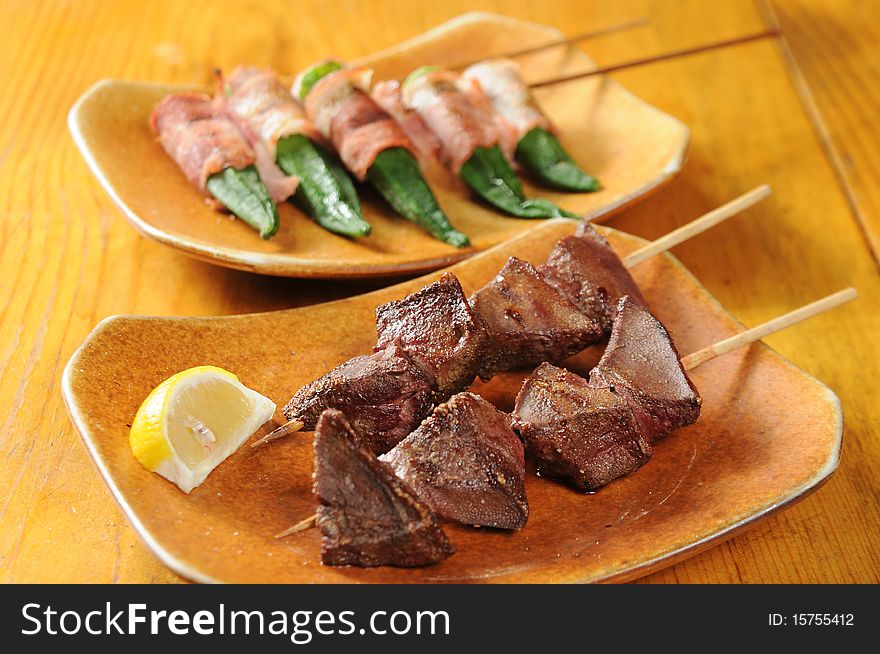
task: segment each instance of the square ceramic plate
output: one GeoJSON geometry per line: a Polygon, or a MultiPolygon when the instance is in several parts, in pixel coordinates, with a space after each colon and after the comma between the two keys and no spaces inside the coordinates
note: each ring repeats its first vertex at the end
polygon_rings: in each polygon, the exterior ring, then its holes
{"type": "MultiPolygon", "coordinates": [[[[130,222],[148,237],[212,263],[267,274],[296,277],[377,277],[435,270],[510,239],[536,226],[536,222],[505,217],[477,202],[462,183],[435,165],[426,171],[428,180],[453,223],[472,238],[472,247],[460,251],[434,239],[413,224],[394,216],[376,194],[366,189],[361,193],[365,216],[375,229],[370,237],[354,240],[330,234],[289,203],[282,205],[280,231],[271,241],[262,241],[251,228],[209,208],[156,141],[147,124],[151,110],[164,95],[184,88],[143,82],[104,80],[91,87],[70,110],[69,123],[73,136],[95,175],[130,222]]],[[[643,102],[610,79],[597,77],[537,91],[538,99],[559,128],[563,143],[575,159],[601,180],[604,189],[593,194],[562,194],[527,186],[527,193],[547,197],[568,209],[594,219],[606,216],[658,188],[680,170],[689,144],[689,130],[681,122],[643,102]]],[[[489,14],[467,14],[402,44],[359,61],[376,69],[375,79],[402,79],[415,68],[426,63],[452,65],[558,39],[561,33],[551,28],[489,14]]],[[[578,48],[557,47],[521,60],[527,81],[594,69],[594,63],[578,48]]]]}
{"type": "MultiPolygon", "coordinates": [[[[527,527],[515,533],[450,525],[445,528],[458,553],[438,565],[418,569],[325,567],[319,563],[320,535],[315,529],[278,541],[272,535],[315,512],[315,500],[311,492],[312,434],[298,434],[256,449],[243,447],[215,470],[204,484],[187,496],[163,478],[142,468],[132,455],[128,443],[129,426],[141,402],[158,383],[181,369],[204,364],[218,365],[237,374],[242,382],[283,405],[297,389],[348,358],[370,351],[375,340],[374,307],[404,295],[439,277],[433,274],[379,291],[315,306],[271,313],[211,318],[111,317],[99,324],[67,364],[62,388],[71,416],[106,483],[145,543],[172,569],[191,580],[237,582],[569,582],[632,579],[687,557],[801,498],[824,482],[838,466],[843,421],[838,399],[827,387],[760,343],[732,352],[694,369],[690,375],[703,396],[703,414],[695,424],[660,441],[649,465],[593,494],[578,493],[561,484],[527,474],[527,491],[531,509],[527,527]]],[[[670,330],[684,355],[741,330],[739,323],[668,253],[636,266],[634,275],[656,315],[670,330]]],[[[554,220],[451,268],[469,293],[491,280],[509,255],[541,263],[556,241],[576,228],[571,221],[554,220]]],[[[508,412],[525,373],[504,373],[472,389],[508,412]]],[[[624,255],[645,242],[620,232],[606,230],[617,252],[624,255]]],[[[568,363],[583,375],[598,353],[588,351],[568,363]]]]}

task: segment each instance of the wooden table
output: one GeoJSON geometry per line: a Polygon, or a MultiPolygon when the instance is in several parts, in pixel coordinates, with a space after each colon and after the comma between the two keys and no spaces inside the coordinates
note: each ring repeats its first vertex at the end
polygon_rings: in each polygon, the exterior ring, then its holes
{"type": "MultiPolygon", "coordinates": [[[[761,30],[772,20],[767,7],[747,0],[627,2],[510,0],[446,0],[442,3],[287,1],[188,3],[160,0],[142,3],[83,1],[37,3],[11,0],[0,3],[5,42],[0,55],[0,203],[0,547],[0,580],[7,582],[179,582],[140,542],[107,491],[70,422],[59,392],[60,374],[67,359],[97,321],[111,314],[215,315],[279,309],[352,294],[371,285],[272,279],[202,264],[138,236],[89,172],[66,130],[66,111],[85,88],[102,77],[205,83],[213,67],[246,62],[271,66],[288,73],[329,54],[349,59],[392,44],[475,7],[554,25],[570,34],[644,15],[650,26],[590,41],[583,47],[602,64],[761,30]]],[[[880,395],[877,391],[880,354],[880,128],[880,69],[876,60],[880,3],[787,0],[774,7],[787,36],[784,43],[761,42],[622,72],[615,77],[638,95],[688,123],[693,128],[693,149],[683,173],[668,188],[612,221],[613,226],[652,238],[764,181],[774,186],[773,198],[674,251],[735,316],[751,325],[850,284],[859,288],[859,301],[769,339],[770,345],[832,387],[842,399],[847,423],[841,468],[826,485],[803,502],[730,541],[647,578],[646,582],[880,582],[880,395]]]]}

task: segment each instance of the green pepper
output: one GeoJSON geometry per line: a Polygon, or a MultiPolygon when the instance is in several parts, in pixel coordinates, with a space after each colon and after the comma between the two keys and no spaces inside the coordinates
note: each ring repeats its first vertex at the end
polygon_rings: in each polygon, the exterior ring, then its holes
{"type": "Polygon", "coordinates": [[[552,188],[565,191],[592,192],[601,189],[598,179],[584,172],[571,158],[561,145],[555,135],[542,128],[534,128],[524,135],[519,142],[515,152],[516,159],[534,178],[552,188]]]}
{"type": "Polygon", "coordinates": [[[304,102],[306,97],[316,83],[322,78],[343,68],[342,63],[330,60],[322,63],[316,64],[305,70],[298,80],[294,93],[299,100],[304,102]]]}
{"type": "MultiPolygon", "coordinates": [[[[403,148],[395,147],[381,151],[367,171],[367,179],[385,199],[398,214],[424,228],[436,238],[456,247],[466,247],[469,243],[468,237],[454,228],[438,204],[434,195],[424,178],[417,162],[410,152],[403,148]]],[[[314,86],[320,79],[343,68],[339,62],[329,61],[309,67],[298,77],[295,94],[303,101],[314,86]]]]}
{"type": "Polygon", "coordinates": [[[538,198],[530,199],[526,198],[520,182],[497,145],[490,148],[477,148],[472,155],[462,166],[460,176],[477,194],[489,203],[505,212],[517,217],[526,218],[554,218],[558,217],[579,218],[581,217],[558,207],[550,201],[538,198]]]}
{"type": "Polygon", "coordinates": [[[367,170],[367,179],[386,200],[397,213],[424,228],[434,237],[456,247],[466,247],[469,243],[468,237],[454,228],[438,205],[434,196],[424,179],[418,164],[412,154],[404,148],[394,147],[380,152],[372,166],[367,170]]]}
{"type": "Polygon", "coordinates": [[[229,167],[208,177],[206,185],[209,192],[236,216],[258,231],[261,238],[270,239],[277,232],[279,225],[279,217],[277,207],[268,190],[263,183],[254,164],[241,169],[229,167]]]}
{"type": "Polygon", "coordinates": [[[279,139],[276,151],[276,162],[285,174],[298,176],[300,182],[293,200],[302,210],[313,218],[318,224],[332,232],[351,237],[365,236],[371,232],[371,225],[364,220],[355,188],[348,175],[333,155],[303,135],[297,134],[279,139]]]}

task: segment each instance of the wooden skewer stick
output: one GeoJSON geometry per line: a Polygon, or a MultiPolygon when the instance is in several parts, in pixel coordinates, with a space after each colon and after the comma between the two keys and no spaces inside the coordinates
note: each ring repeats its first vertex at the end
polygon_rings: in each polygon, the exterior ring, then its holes
{"type": "Polygon", "coordinates": [[[514,58],[521,57],[558,46],[563,46],[642,26],[649,23],[648,18],[639,18],[591,31],[552,41],[536,46],[510,52],[497,54],[460,64],[455,65],[451,70],[460,70],[480,61],[498,58],[514,58]]]}
{"type": "Polygon", "coordinates": [[[276,534],[274,538],[282,538],[314,527],[316,522],[317,516],[314,514],[283,531],[276,534]]]}
{"type": "MultiPolygon", "coordinates": [[[[771,193],[770,187],[765,184],[756,188],[663,236],[626,257],[623,261],[625,266],[630,268],[647,259],[663,252],[703,232],[759,202],[771,193]]],[[[257,447],[303,429],[303,423],[298,420],[293,420],[282,425],[265,436],[251,444],[252,448],[257,447]]]]}
{"type": "Polygon", "coordinates": [[[663,252],[707,230],[750,207],[770,195],[772,189],[765,184],[756,188],[688,223],[668,233],[624,258],[623,262],[627,268],[631,268],[645,260],[663,252]]]}
{"type": "Polygon", "coordinates": [[[782,32],[778,29],[771,29],[758,33],[734,38],[691,48],[677,50],[662,54],[598,68],[590,71],[531,83],[527,86],[533,89],[586,78],[618,71],[638,66],[692,55],[730,46],[742,44],[762,39],[779,36],[782,32]]]}
{"type": "MultiPolygon", "coordinates": [[[[781,331],[802,321],[830,310],[857,297],[857,291],[851,287],[840,291],[755,327],[718,342],[683,358],[682,363],[685,370],[690,370],[716,357],[759,340],[771,334],[781,331]]],[[[293,526],[279,533],[275,537],[280,538],[312,528],[316,522],[316,515],[312,515],[293,526]]]]}
{"type": "Polygon", "coordinates": [[[294,419],[283,424],[265,436],[251,444],[252,449],[253,448],[283,437],[291,433],[301,430],[304,425],[302,421],[294,419]]]}
{"type": "Polygon", "coordinates": [[[762,339],[767,336],[787,328],[809,318],[832,309],[857,297],[856,289],[849,287],[757,326],[725,339],[691,354],[682,359],[682,363],[685,370],[690,370],[716,357],[738,348],[762,339]]]}

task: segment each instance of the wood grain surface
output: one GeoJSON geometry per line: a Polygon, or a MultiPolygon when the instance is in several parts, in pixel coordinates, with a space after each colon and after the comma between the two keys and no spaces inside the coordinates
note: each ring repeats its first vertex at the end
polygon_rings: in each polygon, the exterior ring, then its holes
{"type": "MultiPolygon", "coordinates": [[[[550,24],[570,33],[645,15],[650,26],[592,41],[582,46],[601,64],[762,30],[766,19],[751,0],[646,2],[450,0],[440,3],[283,1],[184,3],[162,0],[146,3],[79,1],[43,3],[7,0],[0,4],[0,18],[7,27],[0,65],[5,74],[0,93],[0,507],[0,582],[96,581],[144,582],[179,580],[145,549],[120,513],[78,439],[60,397],[59,380],[64,363],[97,321],[111,314],[216,315],[288,308],[358,293],[377,285],[271,279],[203,264],[140,237],[123,219],[89,172],[67,133],[65,118],[71,103],[97,78],[110,77],[204,84],[212,68],[244,62],[274,66],[286,74],[328,54],[351,59],[393,44],[465,11],[483,9],[550,24]]],[[[651,239],[760,183],[771,183],[774,197],[674,251],[734,314],[749,326],[850,284],[859,288],[859,301],[767,340],[772,347],[835,389],[843,401],[846,429],[841,467],[828,484],[802,503],[719,546],[644,579],[648,582],[880,582],[880,437],[880,403],[876,383],[880,353],[880,276],[866,236],[878,233],[877,64],[870,50],[872,21],[861,4],[794,0],[774,6],[789,35],[792,55],[824,119],[834,152],[852,153],[842,174],[810,117],[784,54],[775,43],[763,42],[623,72],[614,77],[644,99],[685,121],[694,130],[691,157],[679,179],[610,224],[651,239]]]]}

